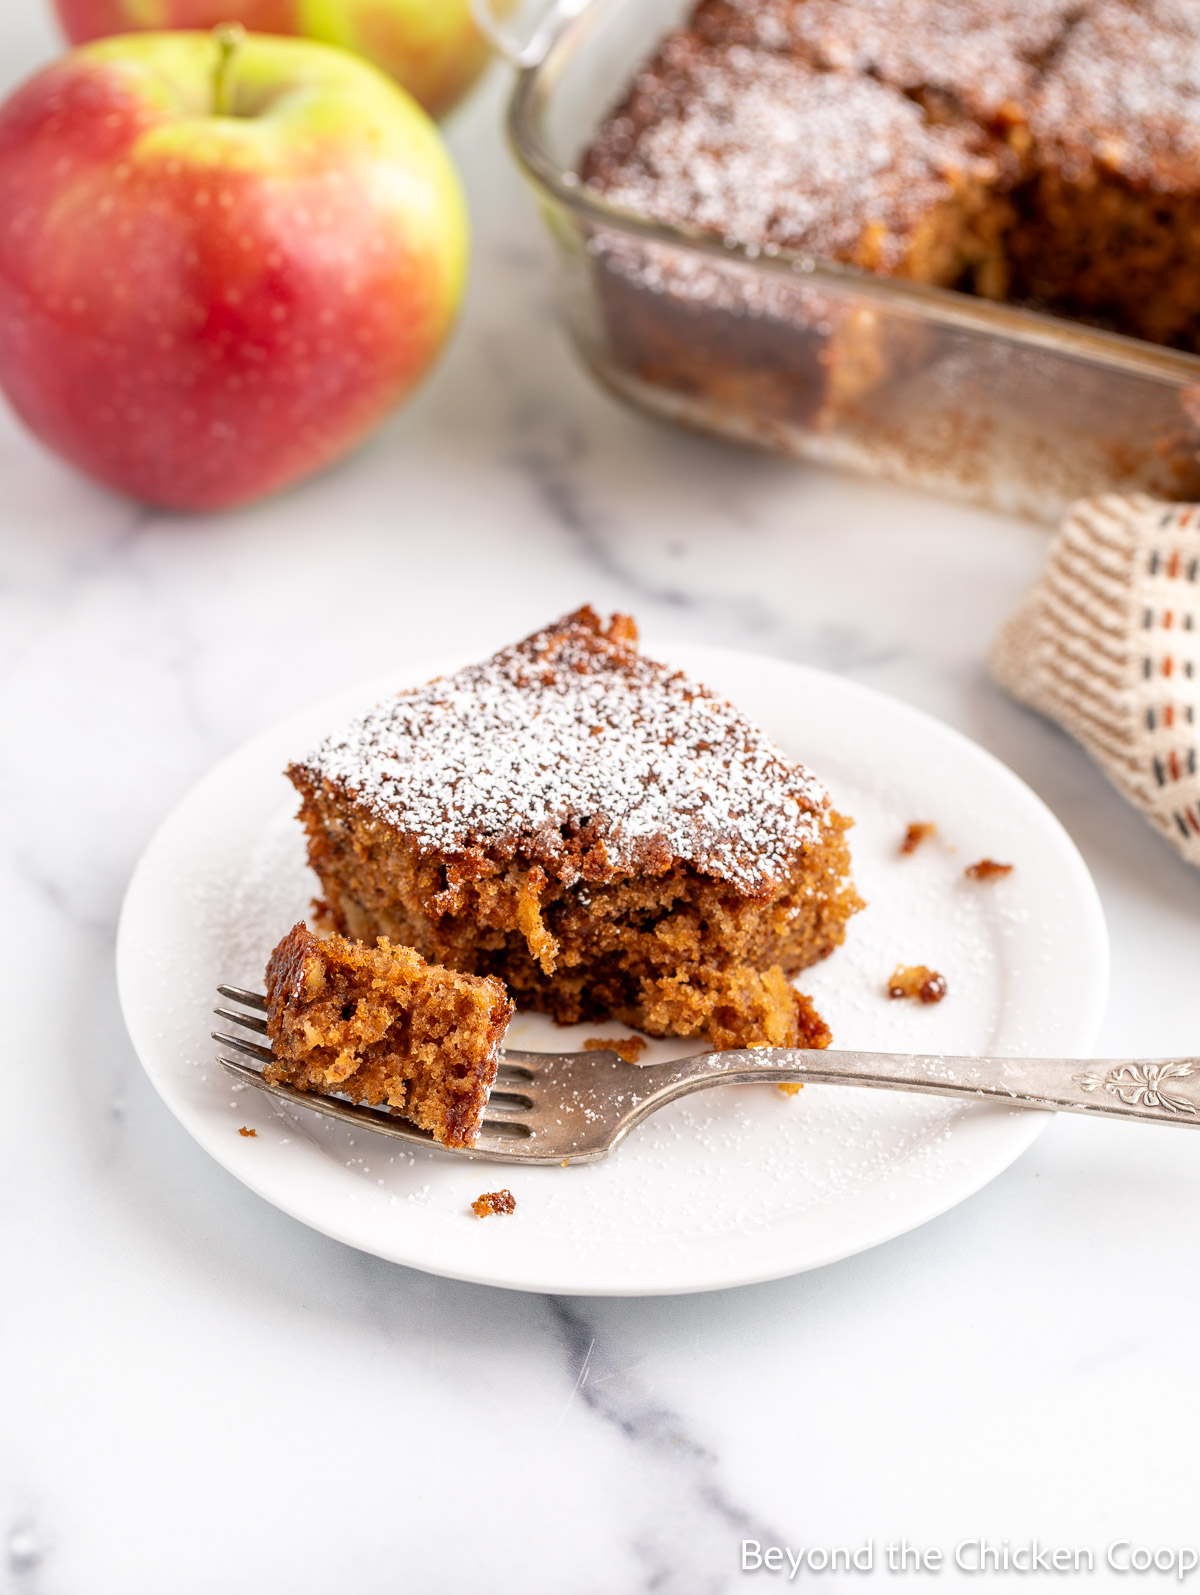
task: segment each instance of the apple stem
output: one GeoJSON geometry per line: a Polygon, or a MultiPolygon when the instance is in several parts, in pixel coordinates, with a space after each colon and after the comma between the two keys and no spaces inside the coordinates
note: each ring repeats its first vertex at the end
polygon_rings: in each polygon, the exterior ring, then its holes
{"type": "Polygon", "coordinates": [[[213,29],[213,37],[218,51],[213,80],[213,111],[216,116],[229,116],[233,114],[235,94],[234,69],[238,52],[245,39],[246,31],[242,23],[228,22],[219,25],[213,29]]]}

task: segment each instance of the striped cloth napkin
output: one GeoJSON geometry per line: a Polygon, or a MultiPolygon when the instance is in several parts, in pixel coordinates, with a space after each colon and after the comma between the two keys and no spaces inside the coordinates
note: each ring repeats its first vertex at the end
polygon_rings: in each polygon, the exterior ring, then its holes
{"type": "Polygon", "coordinates": [[[1029,594],[995,639],[989,661],[993,677],[1014,696],[1060,724],[1084,746],[1116,786],[1195,867],[1200,862],[1200,506],[1162,503],[1143,496],[1108,495],[1076,502],[1054,536],[1043,571],[1029,594]]]}

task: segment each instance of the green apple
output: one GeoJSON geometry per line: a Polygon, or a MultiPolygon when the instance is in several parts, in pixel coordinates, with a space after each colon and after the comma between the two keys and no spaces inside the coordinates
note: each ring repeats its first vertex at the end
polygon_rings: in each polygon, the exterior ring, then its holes
{"type": "MultiPolygon", "coordinates": [[[[351,50],[371,60],[412,93],[433,116],[442,116],[474,83],[488,60],[488,47],[472,19],[469,0],[54,0],[65,31],[74,44],[135,30],[209,28],[227,21],[238,21],[251,30],[304,36],[351,50]]],[[[501,15],[512,9],[513,0],[499,0],[494,9],[501,15]]]]}
{"type": "Polygon", "coordinates": [[[206,510],[252,499],[316,470],[357,443],[401,400],[434,359],[455,316],[464,272],[467,226],[457,177],[434,124],[408,95],[366,62],[322,44],[229,31],[220,39],[198,32],[129,34],[82,47],[36,75],[0,106],[0,385],[33,432],[80,467],[119,489],[159,505],[206,510]]]}

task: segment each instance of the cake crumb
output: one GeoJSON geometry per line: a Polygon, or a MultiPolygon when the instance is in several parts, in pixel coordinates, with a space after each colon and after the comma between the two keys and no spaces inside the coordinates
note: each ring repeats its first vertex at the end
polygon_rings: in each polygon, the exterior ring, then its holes
{"type": "Polygon", "coordinates": [[[933,1004],[941,1001],[947,993],[947,982],[941,974],[922,965],[912,966],[898,965],[890,978],[887,988],[889,997],[894,999],[909,998],[917,999],[924,1004],[933,1004]]]}
{"type": "Polygon", "coordinates": [[[612,1050],[628,1064],[632,1065],[637,1063],[647,1044],[643,1038],[636,1036],[624,1038],[588,1037],[583,1043],[584,1049],[589,1051],[612,1050]]]}
{"type": "Polygon", "coordinates": [[[243,1125],[238,1131],[239,1136],[249,1138],[257,1138],[257,1130],[243,1125]]]}
{"type": "Polygon", "coordinates": [[[804,1089],[803,1083],[796,1083],[788,1082],[778,1084],[778,1090],[788,1096],[794,1096],[804,1089]]]}
{"type": "Polygon", "coordinates": [[[1011,873],[1014,868],[1013,864],[999,863],[987,857],[975,863],[966,867],[964,873],[965,877],[975,880],[989,880],[1005,876],[1011,873]]]}
{"type": "Polygon", "coordinates": [[[515,1199],[509,1189],[505,1188],[498,1191],[482,1193],[471,1205],[473,1211],[479,1219],[492,1214],[513,1214],[516,1206],[515,1199]]]}
{"type": "Polygon", "coordinates": [[[907,827],[904,839],[900,845],[901,854],[908,855],[914,853],[924,840],[936,833],[936,825],[931,822],[912,822],[907,827]]]}

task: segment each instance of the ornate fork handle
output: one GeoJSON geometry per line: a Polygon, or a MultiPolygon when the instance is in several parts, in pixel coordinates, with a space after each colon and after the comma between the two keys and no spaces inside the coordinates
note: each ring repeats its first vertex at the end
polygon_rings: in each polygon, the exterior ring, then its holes
{"type": "Polygon", "coordinates": [[[982,1099],[1015,1106],[1200,1127],[1200,1058],[1153,1060],[1109,1060],[994,1058],[781,1049],[754,1049],[707,1054],[667,1064],[645,1066],[640,1072],[648,1089],[637,1105],[636,1122],[674,1098],[718,1084],[800,1081],[879,1088],[976,1101],[982,1099]],[[1180,1082],[1194,1082],[1180,1090],[1180,1082]]]}

